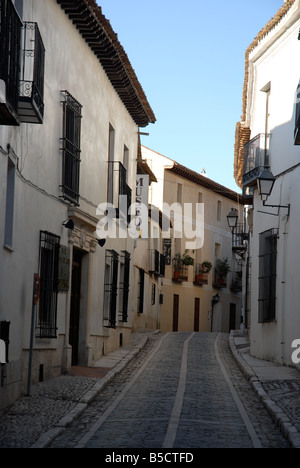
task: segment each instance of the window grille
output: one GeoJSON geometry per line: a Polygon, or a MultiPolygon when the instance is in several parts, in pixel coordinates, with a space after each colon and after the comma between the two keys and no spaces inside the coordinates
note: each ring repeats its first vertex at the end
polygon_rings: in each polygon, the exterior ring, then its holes
{"type": "Polygon", "coordinates": [[[107,250],[106,253],[105,286],[104,284],[104,326],[108,328],[116,328],[116,318],[117,304],[118,282],[118,278],[119,256],[115,251],[111,250],[107,250]]]}
{"type": "Polygon", "coordinates": [[[266,323],[275,320],[276,314],[276,288],[277,266],[277,250],[278,230],[273,229],[260,234],[260,243],[259,266],[259,323],[266,323]]]}
{"type": "Polygon", "coordinates": [[[58,283],[58,269],[59,259],[60,237],[50,233],[41,231],[40,234],[40,258],[39,263],[40,285],[40,297],[38,309],[37,325],[36,336],[39,338],[57,338],[57,305],[58,283]]]}
{"type": "Polygon", "coordinates": [[[62,154],[63,158],[62,177],[62,183],[61,187],[63,192],[62,198],[68,201],[75,206],[79,206],[79,200],[80,196],[79,191],[80,169],[81,139],[81,130],[82,106],[68,91],[61,91],[64,97],[63,106],[63,123],[62,154]]]}
{"type": "Polygon", "coordinates": [[[139,286],[138,305],[138,312],[139,314],[143,314],[144,310],[144,298],[145,280],[145,271],[141,269],[139,271],[139,286]]]}
{"type": "Polygon", "coordinates": [[[120,285],[119,310],[119,320],[125,324],[128,320],[128,302],[129,298],[130,280],[130,264],[131,260],[129,252],[123,251],[121,259],[120,285]]]}

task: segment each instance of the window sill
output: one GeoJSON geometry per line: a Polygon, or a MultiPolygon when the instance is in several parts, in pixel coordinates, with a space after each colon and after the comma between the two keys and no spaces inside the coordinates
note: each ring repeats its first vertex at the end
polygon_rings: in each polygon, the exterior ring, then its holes
{"type": "Polygon", "coordinates": [[[14,253],[14,249],[10,246],[6,244],[5,245],[4,243],[3,248],[10,253],[14,253]]]}

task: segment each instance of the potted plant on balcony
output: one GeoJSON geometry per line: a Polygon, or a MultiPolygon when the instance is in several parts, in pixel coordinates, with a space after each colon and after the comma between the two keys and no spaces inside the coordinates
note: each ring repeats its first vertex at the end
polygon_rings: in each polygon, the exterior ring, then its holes
{"type": "Polygon", "coordinates": [[[178,253],[174,256],[173,261],[173,279],[175,280],[179,280],[182,269],[182,260],[181,255],[182,254],[178,253]]]}
{"type": "Polygon", "coordinates": [[[227,285],[227,276],[230,271],[230,266],[228,260],[228,258],[226,258],[223,260],[218,259],[216,263],[215,270],[215,285],[218,287],[226,287],[227,285]]]}
{"type": "Polygon", "coordinates": [[[185,252],[182,257],[182,264],[186,266],[194,266],[194,260],[189,254],[189,250],[185,250],[185,252]]]}
{"type": "Polygon", "coordinates": [[[199,269],[196,275],[195,276],[195,283],[200,284],[204,284],[208,282],[207,277],[207,275],[211,272],[212,268],[212,263],[208,261],[205,261],[200,264],[199,269]]]}

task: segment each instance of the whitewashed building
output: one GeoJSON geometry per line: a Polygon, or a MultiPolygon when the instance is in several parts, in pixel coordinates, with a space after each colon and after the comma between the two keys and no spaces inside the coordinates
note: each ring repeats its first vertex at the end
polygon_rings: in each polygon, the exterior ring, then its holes
{"type": "Polygon", "coordinates": [[[299,128],[300,50],[299,32],[300,26],[300,0],[287,0],[271,21],[266,25],[246,51],[246,68],[243,98],[243,113],[241,122],[237,123],[235,154],[235,176],[238,183],[249,196],[251,234],[250,253],[252,266],[249,287],[251,294],[251,352],[254,356],[287,365],[292,365],[292,342],[300,337],[300,319],[298,297],[300,270],[300,253],[298,245],[300,220],[299,200],[300,196],[300,149],[299,128]],[[272,191],[264,191],[264,181],[272,191]]]}
{"type": "Polygon", "coordinates": [[[32,367],[32,382],[49,378],[74,365],[91,366],[100,356],[129,341],[132,324],[132,292],[129,287],[133,274],[134,239],[99,239],[96,234],[98,220],[97,209],[99,204],[109,202],[115,204],[117,219],[120,215],[118,195],[127,195],[129,204],[136,185],[137,159],[139,144],[139,128],[155,122],[155,117],[127,56],[110,24],[94,0],[0,0],[0,339],[6,342],[6,364],[1,365],[0,396],[0,409],[13,402],[27,386],[28,369],[32,367]]]}

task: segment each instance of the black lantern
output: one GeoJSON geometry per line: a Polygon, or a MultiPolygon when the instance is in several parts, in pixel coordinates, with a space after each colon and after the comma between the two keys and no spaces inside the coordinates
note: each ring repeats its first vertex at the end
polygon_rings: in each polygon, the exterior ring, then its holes
{"type": "Polygon", "coordinates": [[[266,202],[271,194],[275,183],[276,179],[272,173],[269,169],[264,169],[257,179],[259,194],[263,202],[263,206],[271,208],[277,208],[277,213],[270,213],[259,211],[261,213],[277,216],[279,217],[280,209],[287,209],[287,219],[290,215],[290,205],[267,205],[266,202]]]}
{"type": "Polygon", "coordinates": [[[257,179],[258,185],[259,194],[263,202],[266,202],[268,198],[271,194],[276,180],[274,176],[270,170],[266,169],[264,169],[257,179]]]}
{"type": "Polygon", "coordinates": [[[235,209],[233,207],[227,216],[228,225],[232,232],[234,231],[237,225],[238,219],[238,211],[235,209]]]}

